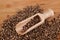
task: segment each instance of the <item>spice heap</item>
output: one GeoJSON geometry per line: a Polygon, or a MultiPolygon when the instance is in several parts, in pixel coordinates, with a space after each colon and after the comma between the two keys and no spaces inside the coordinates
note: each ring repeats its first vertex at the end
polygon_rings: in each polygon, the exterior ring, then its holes
{"type": "MultiPolygon", "coordinates": [[[[5,20],[2,26],[2,31],[0,33],[0,40],[57,40],[57,35],[60,31],[60,14],[58,17],[54,18],[51,20],[50,21],[46,20],[45,19],[45,23],[36,28],[28,33],[22,36],[20,34],[19,36],[15,29],[16,24],[25,19],[37,13],[42,13],[44,11],[41,9],[40,8],[37,4],[37,6],[29,6],[25,8],[24,7],[22,11],[21,9],[18,13],[17,11],[17,14],[12,16],[12,17],[7,20],[5,20]]],[[[32,25],[34,25],[34,23],[37,23],[35,22],[39,20],[34,20],[34,22],[32,24],[31,22],[29,26],[32,25]]]]}

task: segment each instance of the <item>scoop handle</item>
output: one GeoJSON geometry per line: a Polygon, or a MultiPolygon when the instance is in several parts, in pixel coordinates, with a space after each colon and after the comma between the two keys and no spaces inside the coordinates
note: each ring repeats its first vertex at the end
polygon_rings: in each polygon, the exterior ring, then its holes
{"type": "Polygon", "coordinates": [[[47,19],[49,17],[54,16],[54,11],[51,9],[46,10],[48,11],[43,12],[42,17],[43,19],[47,19]]]}

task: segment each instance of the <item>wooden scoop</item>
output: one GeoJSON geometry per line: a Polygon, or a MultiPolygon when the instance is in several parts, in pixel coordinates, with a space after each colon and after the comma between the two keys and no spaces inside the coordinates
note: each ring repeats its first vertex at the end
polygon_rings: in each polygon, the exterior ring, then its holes
{"type": "Polygon", "coordinates": [[[43,14],[40,13],[37,13],[34,15],[18,23],[15,27],[17,28],[15,29],[17,33],[21,35],[27,34],[25,34],[36,28],[37,27],[40,25],[44,23],[45,19],[47,19],[48,17],[54,16],[54,13],[52,9],[50,9],[44,12],[43,12],[43,14]],[[23,26],[26,25],[31,19],[33,19],[34,17],[38,15],[40,17],[41,21],[36,24],[30,27],[29,29],[27,29],[26,31],[23,31],[23,26]],[[23,31],[23,32],[22,31],[23,31]]]}

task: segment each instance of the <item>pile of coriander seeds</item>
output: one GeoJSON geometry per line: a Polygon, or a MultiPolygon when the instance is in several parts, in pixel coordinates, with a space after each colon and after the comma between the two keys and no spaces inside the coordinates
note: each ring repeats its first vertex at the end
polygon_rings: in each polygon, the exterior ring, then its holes
{"type": "MultiPolygon", "coordinates": [[[[28,33],[22,36],[20,34],[19,36],[15,29],[16,24],[25,19],[37,13],[42,13],[43,11],[40,7],[39,5],[34,5],[36,6],[28,6],[24,8],[22,9],[24,10],[20,10],[20,11],[15,14],[17,15],[14,15],[8,19],[3,22],[2,27],[2,31],[0,31],[0,40],[57,40],[57,35],[60,31],[60,15],[57,17],[56,17],[49,21],[46,19],[44,23],[38,27],[28,33]]],[[[34,22],[29,24],[35,25],[33,23],[36,23],[34,22]]],[[[35,21],[37,21],[36,19],[35,21]]],[[[36,18],[37,18],[37,17],[36,16],[36,18]]]]}

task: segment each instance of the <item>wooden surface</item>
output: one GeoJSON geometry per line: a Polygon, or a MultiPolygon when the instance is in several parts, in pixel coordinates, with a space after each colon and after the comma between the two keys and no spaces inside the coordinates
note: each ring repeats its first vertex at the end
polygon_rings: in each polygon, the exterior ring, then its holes
{"type": "MultiPolygon", "coordinates": [[[[5,20],[6,18],[9,18],[11,16],[17,13],[16,12],[20,9],[24,8],[25,6],[28,6],[28,5],[36,5],[37,4],[41,5],[42,8],[47,8],[47,9],[50,8],[53,9],[55,13],[55,17],[56,15],[60,14],[60,0],[0,0],[0,26],[1,26],[2,23],[4,19],[5,20]]],[[[0,28],[2,28],[0,27],[0,28]]]]}

